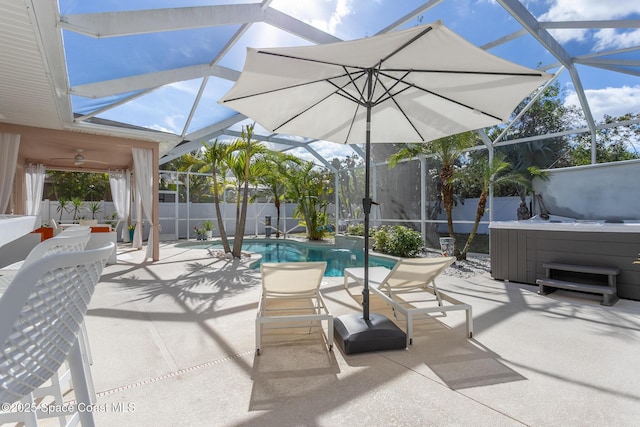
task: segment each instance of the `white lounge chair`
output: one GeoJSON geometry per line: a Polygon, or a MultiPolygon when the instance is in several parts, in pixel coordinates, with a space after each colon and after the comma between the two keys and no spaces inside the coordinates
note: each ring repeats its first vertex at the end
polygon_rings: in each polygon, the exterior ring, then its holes
{"type": "Polygon", "coordinates": [[[327,321],[327,344],[330,352],[333,346],[333,317],[329,312],[319,290],[327,263],[323,262],[294,262],[290,263],[261,263],[262,287],[262,294],[260,299],[256,321],[256,351],[259,356],[262,349],[262,337],[265,329],[286,328],[308,328],[310,333],[313,328],[322,328],[322,321],[327,321]]]}
{"type": "MultiPolygon", "coordinates": [[[[26,407],[34,407],[33,392],[56,374],[65,359],[69,362],[75,397],[79,411],[74,414],[68,424],[79,420],[84,427],[94,426],[92,412],[80,410],[92,403],[90,387],[87,382],[87,372],[79,341],[79,333],[88,305],[107,259],[113,248],[113,243],[103,248],[87,251],[56,254],[48,256],[29,264],[20,270],[11,284],[0,297],[0,402],[8,404],[20,401],[26,407]]],[[[0,423],[17,419],[29,426],[37,425],[37,417],[62,416],[67,414],[54,411],[47,413],[28,411],[0,413],[0,423]]]]}
{"type": "MultiPolygon", "coordinates": [[[[430,258],[402,258],[397,262],[392,270],[381,267],[369,267],[369,289],[377,295],[386,303],[392,307],[396,316],[400,315],[405,316],[407,340],[408,345],[412,344],[413,334],[413,322],[417,317],[439,312],[445,314],[449,311],[465,310],[466,314],[466,322],[467,336],[471,339],[473,332],[472,307],[438,290],[434,279],[455,261],[455,257],[432,257],[430,258]],[[404,299],[403,294],[420,294],[420,299],[404,299]],[[433,296],[426,299],[426,295],[433,296]]],[[[364,285],[364,268],[346,268],[344,272],[344,284],[347,289],[351,280],[364,285]]]]}

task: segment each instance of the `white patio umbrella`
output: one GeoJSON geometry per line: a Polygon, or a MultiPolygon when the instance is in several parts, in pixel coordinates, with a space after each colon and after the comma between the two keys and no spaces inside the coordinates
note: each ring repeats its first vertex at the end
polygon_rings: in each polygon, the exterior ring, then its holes
{"type": "MultiPolygon", "coordinates": [[[[369,216],[371,204],[369,176],[370,143],[405,143],[426,142],[450,135],[506,122],[517,105],[534,90],[551,78],[549,74],[524,67],[494,56],[465,40],[439,22],[363,39],[313,46],[264,49],[248,48],[244,68],[236,83],[219,102],[255,120],[266,129],[276,133],[295,135],[346,144],[365,144],[366,179],[364,204],[365,249],[368,245],[369,216]]],[[[366,249],[362,320],[365,329],[378,322],[369,314],[368,254],[366,249]]],[[[369,348],[365,344],[363,352],[385,348],[369,348]]],[[[374,325],[374,336],[380,336],[374,325]]]]}

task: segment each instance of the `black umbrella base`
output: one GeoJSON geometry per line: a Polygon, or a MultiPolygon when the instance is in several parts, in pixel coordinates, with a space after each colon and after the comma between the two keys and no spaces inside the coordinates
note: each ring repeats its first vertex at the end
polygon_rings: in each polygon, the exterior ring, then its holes
{"type": "Polygon", "coordinates": [[[405,332],[389,319],[381,314],[370,313],[368,321],[364,319],[362,313],[355,313],[339,316],[334,318],[334,333],[335,341],[345,354],[351,354],[377,351],[406,349],[406,336],[405,332]]]}

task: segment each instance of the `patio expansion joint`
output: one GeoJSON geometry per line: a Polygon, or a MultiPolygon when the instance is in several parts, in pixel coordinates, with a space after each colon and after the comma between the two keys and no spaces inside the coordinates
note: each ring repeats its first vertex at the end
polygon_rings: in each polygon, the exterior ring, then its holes
{"type": "Polygon", "coordinates": [[[254,350],[250,350],[243,352],[228,356],[223,358],[184,368],[169,372],[165,374],[156,377],[144,379],[134,383],[95,393],[99,397],[106,396],[145,385],[151,384],[187,373],[203,369],[236,359],[250,355],[254,353],[254,350]]]}
{"type": "MultiPolygon", "coordinates": [[[[144,379],[134,383],[95,393],[99,397],[106,396],[123,391],[169,379],[183,374],[199,370],[244,357],[255,354],[255,350],[250,350],[200,364],[185,368],[175,370],[156,377],[144,379]]],[[[288,342],[281,342],[263,346],[266,348],[271,348],[286,345],[288,342]]]]}

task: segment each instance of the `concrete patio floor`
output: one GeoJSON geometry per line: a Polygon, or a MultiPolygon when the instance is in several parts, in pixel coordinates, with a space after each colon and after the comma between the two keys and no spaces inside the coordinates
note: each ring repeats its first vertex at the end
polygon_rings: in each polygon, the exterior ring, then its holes
{"type": "MultiPolygon", "coordinates": [[[[161,246],[161,262],[142,262],[143,251],[131,251],[121,245],[118,264],[107,266],[95,293],[86,319],[94,361],[92,370],[101,410],[95,414],[97,426],[406,426],[428,425],[493,426],[522,425],[545,426],[633,426],[640,420],[640,384],[637,364],[640,353],[640,301],[621,300],[612,307],[600,306],[596,298],[560,292],[545,296],[536,295],[536,287],[492,280],[487,273],[466,279],[444,275],[438,284],[441,289],[474,307],[474,339],[465,339],[463,312],[454,312],[417,324],[413,345],[406,350],[345,355],[336,347],[328,353],[321,336],[279,336],[257,357],[254,351],[254,323],[260,286],[259,273],[243,264],[211,257],[206,250],[189,249],[165,242],[161,246]]],[[[359,311],[357,285],[345,292],[341,278],[327,278],[322,287],[329,309],[336,315],[359,311]]],[[[372,311],[393,314],[373,301],[372,311]]]]}

